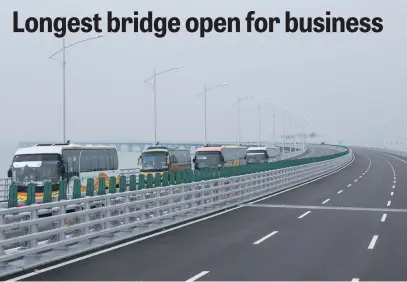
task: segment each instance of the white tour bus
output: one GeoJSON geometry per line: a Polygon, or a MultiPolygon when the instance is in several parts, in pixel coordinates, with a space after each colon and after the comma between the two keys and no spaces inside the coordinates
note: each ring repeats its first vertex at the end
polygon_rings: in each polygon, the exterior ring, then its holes
{"type": "Polygon", "coordinates": [[[109,177],[113,176],[117,177],[116,187],[118,186],[119,180],[119,162],[116,147],[111,146],[78,145],[68,143],[64,144],[38,144],[32,147],[21,148],[16,151],[12,164],[8,172],[8,177],[11,177],[13,182],[18,185],[18,198],[22,200],[27,200],[27,185],[30,183],[36,183],[36,198],[43,198],[43,193],[44,183],[48,181],[52,183],[53,189],[52,196],[58,195],[58,184],[60,180],[67,180],[67,193],[71,194],[73,190],[73,183],[75,179],[80,179],[82,192],[86,191],[87,178],[91,178],[95,179],[95,190],[98,190],[99,178],[106,178],[106,187],[109,187],[109,177]]]}
{"type": "Polygon", "coordinates": [[[246,158],[247,164],[264,163],[266,163],[270,161],[274,161],[280,154],[279,150],[277,148],[269,147],[249,147],[247,150],[246,158]]]}

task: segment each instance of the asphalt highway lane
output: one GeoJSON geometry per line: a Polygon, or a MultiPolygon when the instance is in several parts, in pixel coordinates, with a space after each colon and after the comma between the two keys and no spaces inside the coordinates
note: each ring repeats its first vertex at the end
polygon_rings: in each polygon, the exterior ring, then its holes
{"type": "Polygon", "coordinates": [[[407,269],[404,264],[407,258],[407,212],[393,210],[396,206],[405,208],[407,179],[402,172],[407,169],[407,164],[374,151],[356,148],[354,162],[341,171],[327,177],[256,203],[229,212],[149,239],[41,273],[25,278],[32,281],[96,281],[163,280],[188,281],[243,280],[247,281],[266,280],[312,280],[349,281],[353,279],[368,280],[407,280],[407,269]],[[395,175],[397,185],[392,189],[395,175]],[[391,206],[386,205],[391,197],[391,206]],[[297,205],[311,205],[306,207],[297,205]]]}

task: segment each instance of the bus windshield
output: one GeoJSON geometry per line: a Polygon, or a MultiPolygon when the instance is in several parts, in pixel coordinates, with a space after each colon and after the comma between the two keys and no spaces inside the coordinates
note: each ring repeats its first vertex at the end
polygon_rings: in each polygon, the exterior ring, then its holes
{"type": "Polygon", "coordinates": [[[248,151],[247,154],[246,158],[248,163],[258,163],[267,162],[268,159],[266,153],[263,151],[248,151]]]}
{"type": "Polygon", "coordinates": [[[222,165],[222,160],[221,153],[217,151],[215,152],[205,151],[203,152],[196,152],[196,157],[195,166],[197,169],[204,168],[211,168],[218,167],[222,165]]]}
{"type": "Polygon", "coordinates": [[[141,162],[140,171],[144,172],[153,171],[164,171],[168,169],[167,156],[167,152],[146,152],[141,154],[141,162]]]}
{"type": "Polygon", "coordinates": [[[49,182],[55,183],[60,180],[60,176],[59,163],[61,159],[61,156],[57,154],[32,154],[28,155],[16,155],[13,160],[12,167],[13,176],[15,176],[15,182],[19,184],[27,184],[30,182],[42,182],[40,183],[49,182]]]}

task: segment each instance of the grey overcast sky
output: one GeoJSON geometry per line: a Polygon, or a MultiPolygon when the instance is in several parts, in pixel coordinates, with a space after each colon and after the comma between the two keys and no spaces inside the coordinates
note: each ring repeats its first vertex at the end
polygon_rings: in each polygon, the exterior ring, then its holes
{"type": "MultiPolygon", "coordinates": [[[[157,16],[176,16],[184,20],[190,16],[239,16],[243,21],[248,11],[255,10],[257,16],[284,18],[285,11],[290,10],[294,16],[324,16],[328,9],[332,16],[354,17],[383,17],[384,29],[382,33],[285,34],[283,25],[277,27],[274,33],[246,33],[244,24],[241,33],[207,34],[204,39],[183,30],[159,40],[152,34],[132,33],[105,34],[103,38],[76,46],[67,50],[67,138],[73,140],[124,140],[150,141],[153,137],[153,100],[151,88],[142,82],[152,74],[154,67],[161,71],[184,63],[185,68],[157,77],[158,121],[158,139],[169,141],[203,141],[203,98],[195,95],[203,90],[204,83],[211,85],[227,82],[228,86],[208,93],[208,141],[235,141],[237,134],[236,109],[232,105],[238,96],[256,95],[256,100],[242,104],[242,140],[257,140],[257,117],[254,111],[257,102],[277,101],[276,118],[276,133],[281,134],[282,113],[280,108],[284,105],[309,117],[313,121],[308,130],[322,134],[331,142],[353,143],[374,137],[377,122],[390,119],[399,111],[404,111],[405,104],[407,59],[405,55],[407,36],[404,19],[407,8],[407,1],[340,0],[332,1],[301,0],[293,1],[261,1],[211,0],[199,1],[69,0],[38,0],[34,1],[0,0],[0,94],[0,129],[2,141],[11,142],[27,140],[61,140],[62,70],[58,63],[47,58],[61,47],[62,41],[51,34],[13,34],[12,29],[12,14],[16,9],[20,14],[20,22],[30,16],[70,16],[84,17],[99,13],[105,21],[106,11],[111,10],[117,16],[132,16],[134,10],[144,17],[150,9],[157,16]]],[[[271,112],[265,108],[262,114],[262,139],[271,138],[271,112]]],[[[96,34],[67,34],[67,44],[91,37],[96,34]]],[[[298,123],[302,120],[294,115],[294,130],[298,131],[298,123]]]]}

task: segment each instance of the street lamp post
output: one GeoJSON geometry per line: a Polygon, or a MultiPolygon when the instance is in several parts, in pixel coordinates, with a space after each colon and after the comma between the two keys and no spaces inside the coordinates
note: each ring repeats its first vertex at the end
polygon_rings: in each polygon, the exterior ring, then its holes
{"type": "Polygon", "coordinates": [[[56,59],[53,57],[61,52],[62,52],[62,85],[63,107],[63,122],[62,120],[63,126],[62,125],[63,134],[63,138],[62,142],[65,143],[66,141],[66,49],[67,49],[75,45],[88,41],[96,39],[103,37],[103,35],[98,35],[98,36],[78,41],[71,44],[67,46],[66,45],[65,36],[62,40],[62,48],[58,51],[53,54],[48,58],[52,59],[56,59]]]}
{"type": "Polygon", "coordinates": [[[179,69],[184,67],[184,65],[182,65],[162,71],[158,73],[156,73],[156,69],[154,67],[153,71],[153,75],[144,81],[144,83],[146,83],[150,80],[153,79],[153,91],[154,111],[154,145],[158,144],[157,143],[157,114],[156,95],[156,76],[175,70],[179,69]]]}
{"type": "Polygon", "coordinates": [[[225,86],[228,84],[226,83],[222,83],[224,84],[220,84],[207,88],[206,84],[204,84],[204,91],[196,95],[198,96],[198,97],[203,94],[204,96],[204,145],[208,144],[207,143],[207,96],[207,92],[216,88],[225,86]]]}
{"type": "Polygon", "coordinates": [[[261,104],[259,104],[258,107],[258,147],[260,147],[261,131],[261,104]]]}
{"type": "Polygon", "coordinates": [[[254,98],[254,96],[250,96],[244,97],[241,98],[239,94],[238,99],[234,104],[238,103],[237,104],[238,122],[238,146],[240,146],[241,138],[241,110],[240,105],[241,101],[248,99],[254,98]]]}

